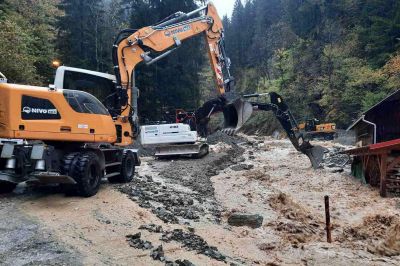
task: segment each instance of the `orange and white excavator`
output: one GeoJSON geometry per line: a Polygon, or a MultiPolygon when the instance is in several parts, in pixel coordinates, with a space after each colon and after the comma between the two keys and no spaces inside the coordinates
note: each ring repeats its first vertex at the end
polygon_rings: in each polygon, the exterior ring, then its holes
{"type": "MultiPolygon", "coordinates": [[[[135,166],[139,165],[140,161],[136,150],[129,148],[138,135],[138,90],[135,86],[135,69],[140,62],[151,64],[163,58],[180,46],[183,41],[198,35],[205,37],[212,70],[214,73],[219,99],[213,100],[210,108],[206,108],[204,117],[199,115],[198,122],[206,121],[212,112],[223,111],[226,116],[227,126],[237,130],[243,120],[242,107],[247,105],[240,100],[230,102],[229,95],[233,82],[229,72],[230,62],[225,53],[223,25],[212,3],[189,13],[178,12],[160,23],[137,30],[125,30],[120,33],[113,48],[113,60],[115,68],[115,76],[86,70],[63,67],[57,71],[55,86],[40,87],[7,83],[5,78],[0,78],[0,192],[12,191],[19,182],[64,184],[68,191],[87,197],[97,194],[102,178],[107,178],[112,182],[129,182],[134,176],[135,166]],[[114,82],[109,95],[103,100],[104,104],[91,94],[103,89],[109,82],[114,82]]],[[[247,103],[248,109],[251,113],[252,106],[247,103]]]]}
{"type": "MultiPolygon", "coordinates": [[[[117,89],[119,96],[120,105],[125,106],[130,101],[131,93],[135,87],[135,81],[134,72],[137,65],[142,62],[148,65],[152,64],[167,56],[180,47],[183,41],[198,35],[203,35],[205,39],[211,67],[215,79],[218,98],[206,103],[202,111],[197,114],[197,120],[199,124],[206,121],[210,114],[217,112],[224,112],[226,125],[224,127],[237,130],[243,123],[248,118],[251,106],[233,96],[233,90],[234,80],[230,73],[230,60],[227,56],[225,50],[223,25],[214,5],[210,2],[209,4],[189,13],[177,12],[158,24],[137,30],[126,30],[121,32],[114,45],[113,54],[113,61],[116,69],[117,89]]],[[[129,116],[129,108],[123,113],[129,116]]]]}

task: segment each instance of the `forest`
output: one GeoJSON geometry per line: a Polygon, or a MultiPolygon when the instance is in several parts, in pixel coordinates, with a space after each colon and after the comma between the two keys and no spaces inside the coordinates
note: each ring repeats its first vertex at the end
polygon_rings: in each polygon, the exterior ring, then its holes
{"type": "MultiPolygon", "coordinates": [[[[335,122],[344,129],[361,113],[398,88],[400,77],[400,2],[396,0],[255,0],[242,1],[237,0],[231,17],[224,17],[227,53],[230,57],[238,93],[247,93],[277,91],[285,97],[298,120],[315,117],[323,121],[335,122]]],[[[58,60],[64,65],[112,73],[111,50],[114,39],[120,30],[127,28],[136,29],[153,24],[178,11],[190,11],[207,1],[181,0],[0,0],[0,71],[6,75],[11,82],[36,85],[47,85],[52,83],[55,71],[51,64],[52,60],[58,60]]],[[[140,111],[143,117],[154,120],[159,119],[165,110],[177,108],[196,109],[203,101],[212,96],[213,85],[202,37],[194,38],[184,43],[177,52],[149,67],[141,66],[136,70],[137,84],[141,92],[140,111]]]]}

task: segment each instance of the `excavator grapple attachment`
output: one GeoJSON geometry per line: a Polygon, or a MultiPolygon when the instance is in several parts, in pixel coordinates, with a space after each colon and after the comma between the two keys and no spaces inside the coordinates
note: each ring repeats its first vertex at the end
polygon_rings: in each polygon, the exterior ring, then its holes
{"type": "Polygon", "coordinates": [[[251,116],[253,111],[253,107],[251,103],[247,101],[245,101],[239,98],[232,102],[226,105],[223,110],[224,118],[224,128],[222,131],[228,134],[233,134],[237,132],[246,122],[251,116]]]}

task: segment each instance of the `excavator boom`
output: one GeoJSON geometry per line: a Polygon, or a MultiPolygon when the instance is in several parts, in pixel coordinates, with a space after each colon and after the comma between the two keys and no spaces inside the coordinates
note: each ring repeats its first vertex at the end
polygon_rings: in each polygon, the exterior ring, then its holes
{"type": "MultiPolygon", "coordinates": [[[[148,65],[152,64],[171,54],[175,49],[179,48],[184,41],[198,35],[203,35],[206,41],[206,49],[209,56],[210,66],[214,75],[217,95],[219,96],[219,105],[205,108],[205,112],[197,114],[198,122],[202,123],[209,118],[209,115],[220,111],[224,112],[227,127],[238,129],[244,122],[241,118],[245,116],[242,113],[244,103],[240,101],[231,102],[227,93],[232,90],[234,80],[230,73],[230,61],[226,54],[224,46],[224,34],[223,25],[214,5],[210,2],[209,4],[189,13],[177,12],[160,23],[137,30],[126,30],[121,32],[114,45],[113,52],[113,59],[116,76],[116,99],[114,109],[120,110],[119,117],[120,126],[126,129],[128,120],[132,124],[136,124],[137,114],[137,108],[133,108],[136,104],[135,81],[134,72],[138,64],[143,62],[148,65]]],[[[130,138],[132,134],[127,134],[126,138],[130,138]]],[[[128,132],[123,129],[122,132],[128,132]]]]}

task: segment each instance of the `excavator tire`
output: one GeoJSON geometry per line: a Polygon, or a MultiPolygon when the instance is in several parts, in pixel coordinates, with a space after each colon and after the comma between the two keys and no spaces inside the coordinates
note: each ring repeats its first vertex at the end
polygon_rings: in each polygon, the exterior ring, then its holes
{"type": "MultiPolygon", "coordinates": [[[[64,175],[71,176],[72,178],[73,171],[72,166],[75,165],[80,153],[78,152],[72,152],[74,153],[70,153],[64,156],[62,161],[61,174],[64,175]]],[[[60,186],[63,191],[68,195],[73,195],[75,191],[76,190],[74,185],[66,184],[61,184],[60,186]]]]}
{"type": "Polygon", "coordinates": [[[109,182],[114,183],[127,183],[131,182],[134,176],[135,172],[135,158],[132,152],[130,151],[125,151],[123,155],[120,173],[120,175],[108,178],[109,182]]]}
{"type": "Polygon", "coordinates": [[[101,182],[103,176],[103,172],[101,168],[100,160],[96,154],[92,152],[81,152],[78,156],[74,161],[71,167],[72,173],[71,177],[78,183],[74,187],[78,195],[84,197],[90,197],[94,195],[98,192],[101,182]]]}
{"type": "Polygon", "coordinates": [[[4,182],[0,181],[0,194],[10,193],[16,188],[17,184],[9,182],[4,182]]]}

